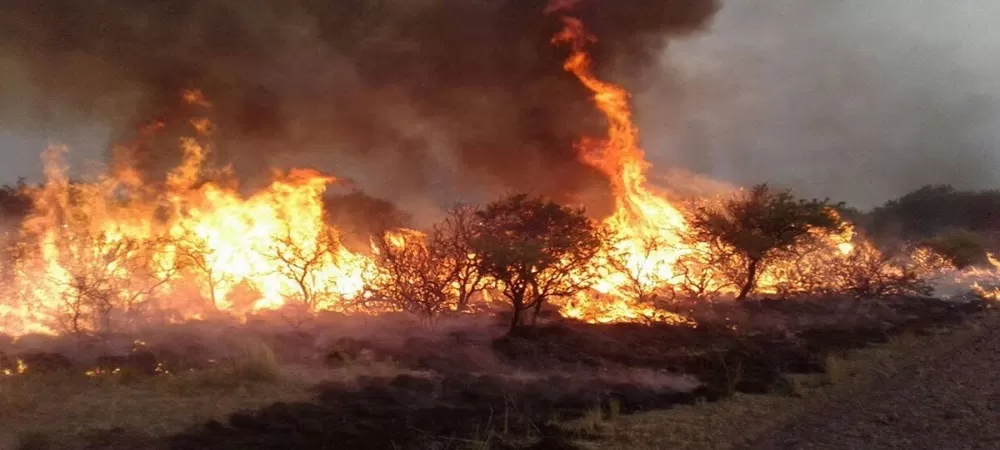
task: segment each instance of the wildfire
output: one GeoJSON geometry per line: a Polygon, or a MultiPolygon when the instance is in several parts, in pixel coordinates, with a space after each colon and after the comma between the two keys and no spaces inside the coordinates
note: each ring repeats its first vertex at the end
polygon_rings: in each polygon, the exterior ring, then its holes
{"type": "MultiPolygon", "coordinates": [[[[208,179],[206,163],[212,148],[200,141],[212,132],[209,120],[198,117],[190,121],[192,137],[181,138],[182,162],[167,175],[162,185],[146,184],[129,164],[128,149],[117,150],[114,175],[105,175],[90,183],[70,183],[62,157],[64,148],[52,148],[44,154],[46,183],[31,193],[36,210],[23,224],[21,244],[29,250],[18,264],[13,294],[0,307],[5,318],[0,332],[16,335],[32,332],[107,330],[112,323],[133,322],[143,311],[158,310],[172,313],[177,321],[221,310],[244,313],[277,308],[293,303],[312,309],[337,309],[361,291],[363,258],[341,246],[338,233],[323,221],[322,195],[333,178],[311,170],[293,170],[287,173],[274,173],[272,184],[248,197],[240,193],[234,181],[208,179]]],[[[183,97],[189,104],[211,106],[198,91],[187,91],[183,97]]]]}
{"type": "Polygon", "coordinates": [[[987,260],[989,264],[989,268],[978,268],[967,271],[964,273],[966,279],[972,279],[972,288],[973,292],[985,299],[996,301],[1000,301],[1000,258],[991,253],[987,253],[987,260]]]}
{"type": "MultiPolygon", "coordinates": [[[[591,60],[586,50],[587,45],[597,42],[596,37],[588,34],[579,18],[565,17],[563,30],[552,39],[553,44],[569,46],[571,53],[563,67],[592,92],[595,104],[606,118],[608,125],[607,139],[601,141],[585,140],[578,145],[584,160],[607,175],[616,201],[616,210],[603,221],[616,237],[615,247],[606,258],[614,268],[594,288],[602,295],[584,294],[566,303],[563,309],[564,315],[594,322],[645,321],[651,320],[688,323],[684,317],[666,313],[650,304],[655,297],[672,297],[679,292],[695,297],[707,293],[731,293],[733,288],[720,279],[716,262],[705,256],[713,252],[705,244],[684,239],[689,227],[684,212],[672,203],[666,194],[650,185],[647,175],[650,166],[640,145],[639,132],[632,119],[628,92],[616,85],[599,80],[591,71],[591,60]]],[[[804,283],[803,274],[823,265],[844,263],[855,249],[853,228],[845,223],[840,233],[819,232],[817,247],[802,257],[776,265],[759,277],[758,290],[765,292],[787,292],[834,283],[832,279],[804,283]]],[[[553,11],[567,8],[554,6],[553,11]]]]}
{"type": "MultiPolygon", "coordinates": [[[[308,311],[349,309],[365,294],[365,281],[380,251],[407,250],[418,256],[427,248],[406,244],[427,242],[427,235],[413,230],[397,230],[386,236],[389,247],[372,246],[371,253],[354,253],[342,245],[339,232],[324,221],[323,194],[335,178],[309,169],[274,172],[270,184],[252,194],[243,194],[228,169],[211,166],[213,124],[207,117],[212,104],[196,89],[181,93],[186,105],[206,113],[187,122],[189,135],[178,140],[182,160],[158,182],[145,179],[129,146],[116,148],[110,172],[86,183],[70,181],[63,158],[66,148],[54,147],[44,153],[46,182],[29,192],[35,208],[20,230],[13,270],[16,276],[0,293],[0,333],[17,336],[28,333],[103,332],[140,325],[151,316],[176,321],[199,318],[220,312],[237,315],[294,307],[308,311]]],[[[583,160],[608,176],[615,201],[615,211],[602,222],[613,236],[613,246],[597,259],[606,270],[591,290],[559,303],[563,316],[595,323],[624,322],[664,322],[693,325],[693,320],[669,311],[673,298],[703,298],[735,291],[725,280],[726,261],[713,254],[707,243],[692,241],[685,211],[648,181],[649,162],[640,144],[639,131],[633,121],[628,91],[595,77],[586,47],[596,41],[580,20],[568,17],[551,43],[571,49],[563,67],[592,92],[595,105],[607,119],[607,137],[583,140],[577,145],[583,160]]],[[[882,253],[858,237],[847,223],[836,232],[817,232],[794,257],[772,264],[758,276],[757,290],[769,293],[815,292],[836,289],[866,269],[875,279],[906,275],[904,268],[884,266],[882,253]]],[[[991,268],[962,272],[961,279],[983,298],[1000,299],[1000,261],[990,254],[991,268]]],[[[140,142],[162,132],[166,125],[158,121],[140,129],[140,142]]],[[[918,266],[930,271],[931,260],[918,253],[910,256],[918,266]]],[[[575,1],[555,2],[549,12],[565,10],[575,1]]],[[[2,374],[10,375],[28,370],[20,363],[2,374]]],[[[96,368],[87,375],[108,374],[96,368]]]]}
{"type": "Polygon", "coordinates": [[[652,286],[675,279],[673,268],[679,258],[691,251],[682,244],[681,233],[688,227],[684,215],[665,196],[655,193],[648,184],[647,173],[650,166],[639,144],[638,130],[633,122],[628,93],[618,86],[598,80],[591,71],[591,60],[585,49],[588,43],[596,42],[596,37],[587,34],[580,19],[564,18],[565,28],[552,39],[553,44],[567,45],[572,51],[563,68],[576,76],[582,84],[594,93],[594,102],[608,120],[608,135],[605,141],[583,141],[579,145],[584,160],[608,176],[616,203],[616,210],[603,222],[615,233],[617,241],[615,252],[625,256],[624,269],[610,273],[598,283],[595,289],[615,299],[611,302],[593,302],[581,297],[568,304],[564,311],[566,315],[599,322],[649,319],[654,311],[648,306],[635,305],[624,291],[628,282],[652,286]]]}
{"type": "Polygon", "coordinates": [[[28,368],[24,361],[20,359],[15,359],[15,366],[11,368],[5,368],[2,370],[0,370],[0,375],[7,376],[23,375],[27,372],[28,368]]]}

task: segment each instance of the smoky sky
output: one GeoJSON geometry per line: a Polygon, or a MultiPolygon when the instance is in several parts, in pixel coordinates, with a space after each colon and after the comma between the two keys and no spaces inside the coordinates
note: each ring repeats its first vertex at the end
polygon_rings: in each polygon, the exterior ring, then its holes
{"type": "MultiPolygon", "coordinates": [[[[581,136],[601,136],[604,122],[591,103],[589,93],[561,68],[567,50],[550,45],[550,37],[563,26],[557,16],[543,14],[549,0],[175,0],[167,2],[44,0],[5,0],[0,16],[0,54],[18,69],[34,94],[29,98],[8,92],[0,97],[8,126],[99,123],[110,129],[109,140],[128,141],[138,127],[154,119],[181,130],[190,111],[177,102],[182,89],[199,88],[214,105],[210,114],[217,126],[218,157],[251,175],[282,161],[310,161],[350,177],[352,171],[372,178],[386,190],[410,192],[488,188],[494,190],[529,189],[552,195],[571,196],[606,185],[597,172],[580,162],[573,145],[581,136]]],[[[708,24],[719,6],[715,0],[576,1],[573,10],[601,40],[592,49],[603,76],[617,70],[638,75],[653,67],[670,39],[691,34],[708,24]]],[[[166,141],[145,144],[137,162],[152,175],[176,161],[175,138],[166,132],[166,141]]],[[[20,85],[7,79],[5,90],[20,85]]],[[[628,81],[637,85],[644,79],[632,76],[628,81]]]]}
{"type": "Polygon", "coordinates": [[[761,182],[781,184],[809,197],[829,197],[863,207],[876,205],[926,184],[947,184],[974,189],[1000,188],[1000,10],[1000,2],[988,0],[937,1],[933,0],[726,0],[709,28],[696,36],[675,42],[663,55],[655,85],[636,95],[637,109],[648,152],[661,167],[679,166],[739,185],[761,182]]]}

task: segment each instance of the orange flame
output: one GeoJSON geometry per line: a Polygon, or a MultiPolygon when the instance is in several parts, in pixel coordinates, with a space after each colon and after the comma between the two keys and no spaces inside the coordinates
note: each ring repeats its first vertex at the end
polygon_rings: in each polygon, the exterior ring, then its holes
{"type": "Polygon", "coordinates": [[[626,256],[625,270],[611,273],[597,284],[596,290],[612,297],[613,301],[600,303],[577,299],[569,304],[564,311],[567,316],[600,322],[643,319],[652,316],[654,310],[647,306],[634,305],[623,291],[629,281],[651,286],[674,280],[673,268],[678,259],[689,251],[681,245],[681,233],[688,228],[684,215],[663,196],[652,191],[647,179],[647,172],[650,167],[639,144],[638,131],[632,120],[628,93],[620,87],[598,80],[591,71],[591,61],[586,51],[587,44],[596,42],[596,38],[586,33],[582,22],[575,18],[564,18],[565,28],[553,38],[552,43],[570,46],[571,54],[563,67],[578,78],[583,85],[593,92],[595,104],[608,120],[608,136],[604,142],[581,142],[580,149],[585,161],[608,175],[616,202],[616,210],[604,222],[617,236],[616,252],[626,256]],[[633,280],[629,280],[628,270],[632,272],[633,280]]]}
{"type": "MultiPolygon", "coordinates": [[[[36,211],[23,223],[22,242],[32,248],[19,266],[13,294],[0,307],[6,321],[0,324],[0,332],[16,335],[33,332],[87,331],[105,329],[113,323],[134,323],[143,312],[153,309],[175,313],[177,319],[196,317],[219,310],[243,313],[280,308],[292,302],[311,309],[340,309],[361,291],[364,256],[347,251],[340,243],[338,232],[323,221],[322,195],[333,178],[311,170],[297,170],[275,174],[272,184],[250,196],[240,194],[231,180],[207,181],[205,163],[211,150],[196,138],[180,138],[183,161],[168,173],[162,187],[144,185],[137,171],[128,166],[127,149],[118,153],[126,160],[116,160],[115,176],[105,175],[90,183],[70,183],[62,157],[65,148],[52,148],[44,154],[46,183],[31,193],[36,211]]],[[[211,130],[210,121],[198,118],[190,122],[194,136],[205,137],[211,130]]],[[[209,103],[195,90],[183,93],[186,101],[207,107],[209,103]]]]}
{"type": "MultiPolygon", "coordinates": [[[[592,62],[586,51],[587,45],[598,42],[595,37],[588,34],[579,18],[565,17],[563,30],[552,39],[552,43],[569,46],[571,53],[563,66],[593,93],[593,100],[608,121],[608,135],[604,141],[584,141],[579,145],[584,161],[608,175],[617,208],[603,223],[616,235],[615,247],[605,259],[619,261],[594,289],[603,295],[597,302],[583,295],[567,303],[563,311],[564,315],[595,322],[650,320],[684,321],[678,316],[668,314],[650,305],[650,300],[677,295],[678,290],[687,295],[732,292],[721,278],[715,262],[705,257],[712,251],[703,244],[684,239],[690,230],[684,212],[670,201],[666,194],[650,185],[647,175],[651,166],[640,145],[639,132],[632,119],[628,93],[620,87],[596,78],[591,69],[592,62]]],[[[819,248],[802,258],[776,265],[761,276],[757,289],[766,292],[787,291],[805,287],[793,269],[817,268],[836,259],[845,260],[854,250],[854,233],[852,227],[846,225],[841,233],[818,235],[819,248]]]]}
{"type": "MultiPolygon", "coordinates": [[[[375,262],[371,255],[352,252],[342,245],[338,231],[324,222],[322,196],[334,177],[304,169],[275,173],[269,186],[245,196],[225,169],[210,168],[212,124],[206,117],[193,117],[188,123],[192,137],[179,138],[182,161],[159,183],[150,183],[134,165],[132,148],[116,148],[110,172],[87,183],[70,182],[63,156],[67,149],[55,146],[44,153],[46,183],[30,192],[35,209],[21,228],[14,281],[0,292],[0,333],[10,334],[106,331],[140,324],[151,316],[181,321],[220,312],[240,314],[291,307],[313,311],[353,309],[356,300],[363,300],[365,279],[375,262]]],[[[677,297],[705,298],[733,292],[726,265],[706,243],[692,242],[685,212],[648,181],[649,168],[629,104],[629,94],[620,87],[596,78],[586,46],[597,41],[576,18],[564,18],[564,29],[551,40],[572,50],[563,67],[593,93],[594,103],[607,119],[608,132],[605,140],[584,140],[578,145],[582,159],[608,176],[616,203],[614,212],[602,222],[614,235],[614,246],[599,258],[608,269],[592,290],[560,302],[562,315],[594,323],[663,321],[693,326],[694,322],[673,312],[665,302],[677,297]]],[[[882,266],[883,255],[846,225],[839,233],[819,232],[793,258],[772,263],[761,275],[757,290],[770,293],[812,292],[838,289],[859,271],[829,269],[862,266],[881,278],[904,274],[903,268],[882,266]]],[[[1000,262],[990,254],[991,269],[976,269],[959,273],[954,278],[985,298],[1000,299],[1000,262]]],[[[388,244],[399,247],[427,237],[414,230],[398,230],[388,235],[388,244]]],[[[211,104],[199,90],[181,93],[188,105],[211,109],[211,104]]],[[[922,271],[942,273],[929,256],[918,253],[909,256],[922,271]]],[[[166,127],[158,121],[140,130],[140,140],[148,139],[166,127]]],[[[555,2],[548,12],[569,9],[575,1],[555,2]]]]}

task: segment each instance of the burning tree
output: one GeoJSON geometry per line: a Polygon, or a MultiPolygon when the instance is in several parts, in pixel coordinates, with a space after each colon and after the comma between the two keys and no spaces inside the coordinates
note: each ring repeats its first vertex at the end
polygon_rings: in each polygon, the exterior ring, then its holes
{"type": "Polygon", "coordinates": [[[734,281],[739,287],[737,300],[742,301],[754,290],[760,277],[774,261],[793,252],[796,247],[818,230],[833,232],[842,226],[838,216],[827,201],[796,199],[789,191],[776,191],[762,183],[716,206],[705,206],[697,208],[692,215],[690,224],[692,233],[696,240],[715,247],[730,250],[731,256],[742,269],[734,281]]]}
{"type": "Polygon", "coordinates": [[[520,325],[523,311],[534,308],[534,321],[546,301],[553,297],[570,297],[592,286],[600,274],[594,260],[607,244],[607,232],[585,216],[583,209],[572,209],[549,201],[521,194],[506,197],[487,205],[475,213],[479,221],[471,246],[481,258],[479,266],[480,271],[496,280],[504,296],[510,301],[513,308],[510,329],[511,333],[520,325]]]}

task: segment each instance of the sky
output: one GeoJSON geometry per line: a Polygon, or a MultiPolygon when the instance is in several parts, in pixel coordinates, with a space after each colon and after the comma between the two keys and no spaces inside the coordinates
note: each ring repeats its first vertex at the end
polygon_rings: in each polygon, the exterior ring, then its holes
{"type": "MultiPolygon", "coordinates": [[[[1000,188],[1000,20],[1000,3],[993,0],[727,0],[709,28],[696,37],[671,42],[643,90],[634,94],[636,113],[648,155],[660,171],[678,167],[737,185],[770,182],[809,197],[825,197],[868,208],[928,183],[947,183],[967,189],[1000,188]]],[[[13,183],[20,175],[36,181],[41,174],[40,152],[52,142],[70,146],[71,161],[78,169],[85,160],[100,160],[112,132],[97,122],[68,129],[39,123],[29,128],[0,129],[0,183],[13,183]]],[[[31,87],[0,89],[0,94],[32,102],[31,87]]],[[[10,61],[0,61],[0,70],[17,72],[10,61]]]]}
{"type": "Polygon", "coordinates": [[[822,0],[728,0],[706,34],[674,44],[663,58],[661,73],[675,73],[636,96],[638,114],[649,155],[663,167],[673,163],[739,185],[768,182],[787,187],[804,196],[830,198],[863,207],[876,205],[926,184],[946,183],[969,189],[1000,188],[1000,32],[1000,2],[989,0],[822,0]]]}

